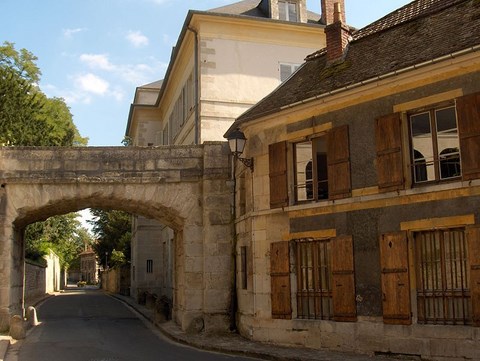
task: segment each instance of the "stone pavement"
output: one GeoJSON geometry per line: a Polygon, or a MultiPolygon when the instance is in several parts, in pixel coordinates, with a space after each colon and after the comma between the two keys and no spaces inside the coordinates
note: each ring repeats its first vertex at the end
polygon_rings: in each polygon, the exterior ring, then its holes
{"type": "MultiPolygon", "coordinates": [[[[361,355],[349,353],[320,350],[292,347],[285,347],[248,340],[235,333],[220,335],[210,336],[203,334],[188,334],[182,331],[180,327],[171,321],[156,325],[164,335],[177,342],[208,351],[227,353],[243,356],[252,357],[270,360],[287,361],[376,361],[392,360],[390,358],[375,356],[361,355]]],[[[151,322],[154,323],[154,311],[136,303],[132,298],[116,294],[109,294],[122,301],[131,307],[151,322]]]]}

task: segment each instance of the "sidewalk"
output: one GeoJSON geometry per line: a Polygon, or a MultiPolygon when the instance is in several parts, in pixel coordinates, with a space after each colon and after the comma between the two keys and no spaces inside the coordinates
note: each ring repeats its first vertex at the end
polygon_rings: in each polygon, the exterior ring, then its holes
{"type": "MultiPolygon", "coordinates": [[[[187,334],[180,329],[174,322],[170,321],[157,326],[164,335],[177,342],[205,350],[259,358],[270,360],[289,361],[370,361],[392,360],[392,359],[378,356],[378,357],[348,353],[309,349],[305,348],[285,347],[262,343],[248,340],[235,333],[222,335],[208,336],[201,334],[187,334]]],[[[137,304],[132,298],[116,294],[109,295],[122,301],[131,307],[153,323],[154,317],[153,310],[148,309],[144,306],[137,304]]]]}

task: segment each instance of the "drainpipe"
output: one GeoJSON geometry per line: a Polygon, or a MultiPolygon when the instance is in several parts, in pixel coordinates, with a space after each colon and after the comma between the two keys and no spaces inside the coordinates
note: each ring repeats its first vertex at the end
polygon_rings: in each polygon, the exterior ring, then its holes
{"type": "Polygon", "coordinates": [[[194,129],[195,135],[194,133],[195,140],[194,138],[195,145],[199,145],[199,103],[200,105],[199,98],[199,38],[197,30],[189,26],[188,25],[187,29],[195,34],[195,38],[194,53],[194,77],[195,81],[194,84],[195,112],[194,129]]]}

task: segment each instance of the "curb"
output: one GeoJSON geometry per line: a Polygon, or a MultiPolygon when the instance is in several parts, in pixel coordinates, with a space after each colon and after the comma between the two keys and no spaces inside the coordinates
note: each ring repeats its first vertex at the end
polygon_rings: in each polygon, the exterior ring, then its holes
{"type": "Polygon", "coordinates": [[[6,354],[10,345],[10,339],[6,335],[4,339],[2,335],[2,337],[0,340],[0,361],[4,361],[6,356],[6,354]]]}

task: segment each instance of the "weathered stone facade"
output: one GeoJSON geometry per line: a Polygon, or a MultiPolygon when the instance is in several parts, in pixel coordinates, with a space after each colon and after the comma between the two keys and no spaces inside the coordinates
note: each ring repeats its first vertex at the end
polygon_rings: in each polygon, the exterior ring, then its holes
{"type": "Polygon", "coordinates": [[[175,259],[173,307],[173,318],[186,330],[194,319],[202,319],[208,332],[228,327],[228,312],[232,287],[232,237],[230,213],[231,208],[230,195],[232,191],[229,177],[228,146],[224,143],[207,143],[201,146],[180,146],[148,148],[123,147],[109,148],[0,148],[0,329],[7,330],[10,315],[22,313],[23,277],[23,230],[28,224],[56,215],[88,208],[118,209],[158,220],[174,229],[175,259]]]}

